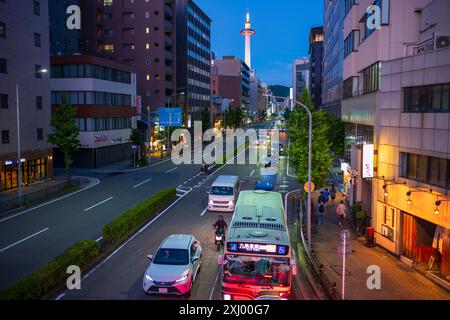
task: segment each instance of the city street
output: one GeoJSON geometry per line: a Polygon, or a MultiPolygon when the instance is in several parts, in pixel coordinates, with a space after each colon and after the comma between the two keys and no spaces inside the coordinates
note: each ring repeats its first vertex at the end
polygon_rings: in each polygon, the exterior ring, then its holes
{"type": "MultiPolygon", "coordinates": [[[[242,190],[253,190],[261,164],[257,165],[242,165],[230,164],[209,175],[206,179],[199,177],[183,185],[189,191],[170,209],[157,219],[142,232],[114,253],[108,257],[83,277],[80,290],[66,291],[57,296],[56,299],[169,299],[165,296],[147,296],[142,289],[142,283],[143,275],[149,263],[146,256],[155,253],[162,241],[171,234],[192,234],[201,242],[203,253],[203,266],[201,272],[196,280],[190,299],[199,300],[221,300],[221,287],[220,268],[217,261],[219,254],[214,244],[212,224],[217,220],[220,213],[206,211],[208,197],[207,192],[217,175],[236,175],[240,177],[242,190]]],[[[286,190],[295,183],[286,179],[286,157],[281,157],[280,172],[277,185],[286,190]]],[[[294,284],[294,293],[291,299],[303,299],[303,294],[298,288],[297,284],[294,284]]],[[[232,213],[223,213],[225,220],[230,223],[232,213]]]]}

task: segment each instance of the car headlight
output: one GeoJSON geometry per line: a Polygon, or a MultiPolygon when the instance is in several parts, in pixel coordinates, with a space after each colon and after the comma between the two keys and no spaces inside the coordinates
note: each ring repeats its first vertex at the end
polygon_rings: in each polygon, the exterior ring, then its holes
{"type": "Polygon", "coordinates": [[[153,282],[153,279],[147,274],[145,274],[146,281],[147,280],[153,282]]]}
{"type": "Polygon", "coordinates": [[[175,281],[177,283],[185,281],[188,277],[188,273],[186,273],[186,274],[182,276],[182,277],[175,281]]]}
{"type": "Polygon", "coordinates": [[[224,300],[231,300],[231,295],[227,294],[224,294],[223,296],[224,300]]]}
{"type": "Polygon", "coordinates": [[[213,205],[214,204],[213,200],[209,200],[209,205],[213,205]]]}
{"type": "Polygon", "coordinates": [[[233,201],[229,201],[229,206],[233,206],[234,204],[234,202],[233,201]]]}

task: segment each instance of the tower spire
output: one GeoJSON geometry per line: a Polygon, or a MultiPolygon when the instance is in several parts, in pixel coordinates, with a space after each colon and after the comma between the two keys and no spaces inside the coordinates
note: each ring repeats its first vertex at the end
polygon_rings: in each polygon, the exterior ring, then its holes
{"type": "Polygon", "coordinates": [[[247,10],[245,27],[241,32],[241,33],[245,38],[245,61],[249,68],[251,68],[251,38],[255,33],[255,29],[254,31],[251,27],[250,18],[250,12],[248,8],[247,10]]]}

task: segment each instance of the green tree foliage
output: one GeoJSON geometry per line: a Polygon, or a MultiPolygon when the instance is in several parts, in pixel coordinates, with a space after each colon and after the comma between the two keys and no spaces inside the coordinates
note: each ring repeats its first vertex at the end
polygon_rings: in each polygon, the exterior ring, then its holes
{"type": "Polygon", "coordinates": [[[292,110],[291,112],[290,108],[285,108],[283,116],[286,122],[287,121],[288,121],[290,117],[292,110]]]}
{"type": "MultiPolygon", "coordinates": [[[[328,138],[329,127],[327,121],[327,116],[323,111],[315,109],[314,105],[312,104],[310,95],[307,89],[305,88],[299,101],[307,106],[312,113],[313,122],[312,153],[312,180],[315,184],[317,188],[324,186],[325,180],[329,174],[329,170],[332,165],[332,156],[330,153],[330,144],[328,138]]],[[[290,115],[287,124],[289,131],[291,142],[289,152],[290,156],[290,160],[296,171],[297,179],[302,185],[308,181],[308,149],[309,127],[309,118],[307,113],[302,107],[297,105],[294,110],[290,115]]]]}
{"type": "Polygon", "coordinates": [[[53,132],[48,135],[48,141],[60,149],[64,157],[65,166],[68,182],[70,181],[70,170],[74,160],[72,159],[73,153],[77,151],[80,145],[78,140],[79,130],[75,123],[76,109],[68,103],[68,99],[66,94],[63,94],[61,105],[52,113],[50,122],[53,132]]]}
{"type": "Polygon", "coordinates": [[[345,125],[341,118],[335,116],[335,115],[326,112],[327,120],[329,125],[328,138],[331,144],[330,149],[335,156],[340,155],[344,155],[345,133],[345,125]]]}
{"type": "Polygon", "coordinates": [[[206,107],[204,108],[203,108],[201,116],[202,124],[202,129],[204,133],[207,130],[211,127],[210,114],[210,109],[206,107]]]}
{"type": "Polygon", "coordinates": [[[244,118],[244,114],[242,108],[237,108],[233,110],[233,127],[236,128],[240,128],[242,127],[242,123],[244,118]]]}

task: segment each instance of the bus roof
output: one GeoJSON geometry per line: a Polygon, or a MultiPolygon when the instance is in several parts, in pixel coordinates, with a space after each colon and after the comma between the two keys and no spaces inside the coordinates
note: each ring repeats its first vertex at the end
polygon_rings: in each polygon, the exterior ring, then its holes
{"type": "Polygon", "coordinates": [[[271,192],[259,190],[254,190],[250,191],[241,191],[227,236],[227,241],[243,241],[261,243],[269,243],[290,245],[289,241],[289,237],[284,215],[283,203],[281,194],[277,192],[271,192]]]}
{"type": "Polygon", "coordinates": [[[218,177],[217,178],[212,185],[212,187],[217,186],[234,187],[234,186],[239,178],[236,176],[230,176],[222,175],[218,177]]]}

